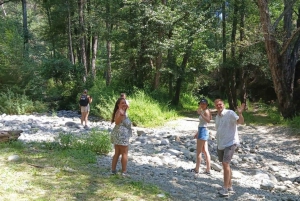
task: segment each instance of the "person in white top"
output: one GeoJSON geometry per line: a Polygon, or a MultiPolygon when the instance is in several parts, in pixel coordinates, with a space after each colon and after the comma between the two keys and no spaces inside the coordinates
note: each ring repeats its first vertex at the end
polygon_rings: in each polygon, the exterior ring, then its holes
{"type": "Polygon", "coordinates": [[[217,149],[219,161],[222,162],[223,169],[223,173],[224,187],[218,192],[222,196],[228,196],[230,191],[233,191],[231,179],[232,175],[230,164],[233,155],[236,148],[239,144],[239,139],[237,127],[238,124],[244,124],[244,118],[242,114],[245,108],[245,104],[243,103],[237,109],[238,116],[234,111],[225,109],[223,100],[217,98],[214,102],[217,113],[215,121],[216,130],[217,130],[216,136],[217,142],[217,149]]]}
{"type": "Polygon", "coordinates": [[[199,122],[197,131],[195,135],[194,136],[195,139],[197,139],[197,152],[196,163],[196,167],[190,170],[190,171],[195,173],[199,173],[199,170],[202,158],[202,153],[204,153],[206,161],[206,169],[205,174],[209,175],[211,174],[210,169],[211,169],[210,164],[210,160],[211,158],[209,153],[207,139],[208,141],[209,136],[208,123],[210,122],[211,118],[211,114],[209,109],[208,108],[208,101],[205,99],[201,99],[198,103],[198,107],[197,112],[199,115],[199,122]]]}

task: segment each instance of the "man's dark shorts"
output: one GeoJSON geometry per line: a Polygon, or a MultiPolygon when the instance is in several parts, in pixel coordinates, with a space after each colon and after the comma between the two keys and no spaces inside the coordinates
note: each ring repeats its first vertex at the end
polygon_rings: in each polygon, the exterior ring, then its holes
{"type": "Polygon", "coordinates": [[[236,148],[237,148],[237,145],[235,144],[233,145],[232,145],[228,147],[227,147],[223,150],[221,150],[217,149],[218,156],[219,162],[221,162],[230,163],[236,148]]]}

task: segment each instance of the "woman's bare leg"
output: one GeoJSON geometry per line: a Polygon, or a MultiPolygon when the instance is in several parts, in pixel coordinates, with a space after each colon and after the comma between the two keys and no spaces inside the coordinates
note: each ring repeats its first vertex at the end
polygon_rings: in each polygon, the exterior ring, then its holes
{"type": "Polygon", "coordinates": [[[120,145],[114,145],[114,149],[115,151],[114,155],[112,159],[112,172],[116,171],[116,168],[117,164],[120,154],[120,145]]]}
{"type": "Polygon", "coordinates": [[[85,118],[86,112],[81,112],[81,125],[83,125],[83,123],[85,120],[85,118]]]}
{"type": "Polygon", "coordinates": [[[208,143],[206,140],[202,150],[205,156],[206,160],[206,167],[207,165],[206,170],[206,172],[210,172],[211,166],[211,159],[210,154],[208,148],[208,143]]]}
{"type": "Polygon", "coordinates": [[[128,146],[120,146],[120,153],[122,156],[121,161],[122,167],[122,171],[124,174],[127,170],[128,154],[128,146]]]}
{"type": "Polygon", "coordinates": [[[197,149],[196,164],[195,171],[198,172],[199,172],[199,170],[201,162],[201,157],[203,156],[201,156],[203,148],[205,141],[203,140],[197,139],[197,149]]]}
{"type": "Polygon", "coordinates": [[[88,123],[88,120],[89,112],[87,112],[85,116],[85,124],[87,127],[88,123]]]}

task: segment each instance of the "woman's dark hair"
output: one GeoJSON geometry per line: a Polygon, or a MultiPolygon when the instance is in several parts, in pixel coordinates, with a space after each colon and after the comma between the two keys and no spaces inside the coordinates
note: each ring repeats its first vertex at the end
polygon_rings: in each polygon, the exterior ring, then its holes
{"type": "Polygon", "coordinates": [[[114,109],[112,114],[111,123],[115,122],[114,121],[115,115],[117,111],[119,108],[120,107],[118,107],[121,101],[124,100],[125,102],[125,99],[123,98],[118,98],[118,100],[116,101],[114,109]]]}

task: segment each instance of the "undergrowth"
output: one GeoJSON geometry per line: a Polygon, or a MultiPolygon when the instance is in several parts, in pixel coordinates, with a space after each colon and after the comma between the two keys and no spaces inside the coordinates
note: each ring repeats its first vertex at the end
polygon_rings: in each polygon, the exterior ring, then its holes
{"type": "Polygon", "coordinates": [[[30,99],[25,95],[24,94],[22,95],[15,93],[9,89],[6,90],[8,91],[0,92],[0,103],[1,101],[0,109],[0,113],[13,114],[19,115],[28,114],[33,112],[37,112],[39,113],[47,111],[48,107],[47,109],[47,105],[39,101],[34,101],[30,99]]]}

